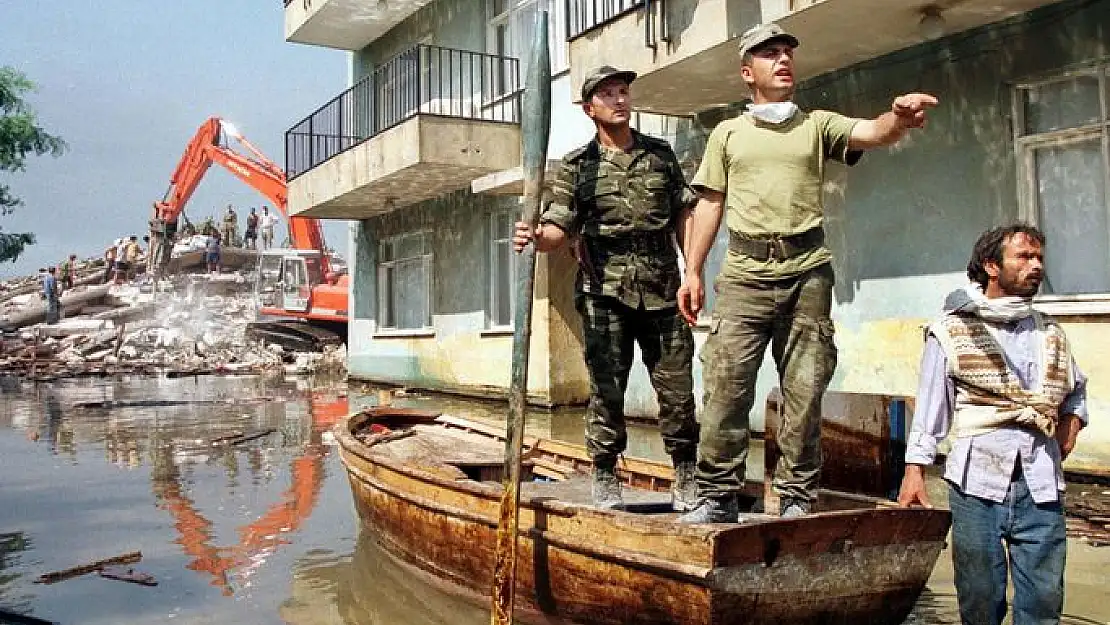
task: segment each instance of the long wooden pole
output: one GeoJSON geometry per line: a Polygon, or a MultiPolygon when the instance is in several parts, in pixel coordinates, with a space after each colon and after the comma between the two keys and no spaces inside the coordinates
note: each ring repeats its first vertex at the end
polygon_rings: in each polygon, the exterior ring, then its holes
{"type": "MultiPolygon", "coordinates": [[[[521,463],[526,404],[527,378],[532,316],[535,264],[535,246],[530,243],[519,256],[516,288],[513,349],[503,484],[504,492],[501,500],[493,581],[491,623],[495,625],[508,625],[512,623],[518,536],[521,463]]],[[[537,14],[528,72],[522,105],[523,171],[524,192],[522,221],[534,228],[538,220],[546,165],[551,115],[551,73],[548,40],[548,13],[541,10],[537,14]]]]}

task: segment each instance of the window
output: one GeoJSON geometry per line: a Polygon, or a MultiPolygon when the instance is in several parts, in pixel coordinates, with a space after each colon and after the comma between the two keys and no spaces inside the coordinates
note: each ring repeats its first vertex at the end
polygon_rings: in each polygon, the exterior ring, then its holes
{"type": "Polygon", "coordinates": [[[512,248],[512,235],[516,216],[515,211],[499,211],[490,214],[487,227],[488,253],[487,269],[488,287],[487,316],[487,326],[491,328],[504,328],[512,325],[515,308],[516,257],[512,248]]]}
{"type": "Polygon", "coordinates": [[[1045,293],[1057,295],[1110,294],[1110,205],[1107,194],[1110,171],[1108,153],[1109,129],[1107,67],[1096,67],[1068,73],[1042,82],[1020,85],[1016,89],[1014,104],[1015,130],[1022,217],[1038,225],[1047,236],[1045,293]]]}
{"type": "Polygon", "coordinates": [[[422,329],[431,327],[432,253],[429,233],[414,232],[385,239],[379,243],[378,273],[379,327],[383,329],[422,329]]]}
{"type": "Polygon", "coordinates": [[[564,0],[487,0],[489,23],[487,41],[487,50],[492,54],[520,59],[520,75],[522,83],[527,74],[530,51],[536,14],[539,9],[546,8],[548,12],[549,38],[552,72],[554,74],[567,70],[569,66],[564,0]]]}

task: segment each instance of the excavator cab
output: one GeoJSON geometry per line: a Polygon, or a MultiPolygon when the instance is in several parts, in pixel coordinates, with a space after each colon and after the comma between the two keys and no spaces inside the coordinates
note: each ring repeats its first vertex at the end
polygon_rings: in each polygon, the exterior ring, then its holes
{"type": "Polygon", "coordinates": [[[295,351],[318,351],[326,346],[342,344],[346,335],[345,315],[346,283],[331,286],[322,284],[324,276],[321,253],[314,250],[276,249],[259,252],[255,295],[259,311],[259,319],[247,325],[247,336],[277,344],[295,351]],[[342,309],[320,311],[320,306],[335,306],[335,299],[342,300],[342,309]],[[327,314],[332,311],[332,318],[316,318],[327,314]]]}
{"type": "Polygon", "coordinates": [[[256,294],[261,308],[276,308],[292,313],[303,313],[309,311],[312,304],[312,293],[315,286],[321,284],[323,277],[319,252],[308,250],[296,250],[282,249],[259,253],[259,261],[256,294]]]}

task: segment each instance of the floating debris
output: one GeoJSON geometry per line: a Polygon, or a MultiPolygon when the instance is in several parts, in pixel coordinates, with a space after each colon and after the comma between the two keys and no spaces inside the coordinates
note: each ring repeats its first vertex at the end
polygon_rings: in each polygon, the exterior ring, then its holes
{"type": "Polygon", "coordinates": [[[98,571],[109,565],[132,564],[141,561],[143,553],[136,551],[112,557],[41,575],[33,582],[39,584],[51,584],[98,571]]]}

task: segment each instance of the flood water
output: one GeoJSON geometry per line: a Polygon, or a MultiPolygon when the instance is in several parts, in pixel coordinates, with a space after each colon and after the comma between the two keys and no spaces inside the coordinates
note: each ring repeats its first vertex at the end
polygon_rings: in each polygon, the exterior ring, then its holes
{"type": "MultiPolygon", "coordinates": [[[[312,388],[297,382],[268,383],[258,378],[203,378],[76,380],[34,385],[0,378],[0,609],[61,623],[230,623],[314,625],[475,625],[489,623],[486,608],[455,597],[398,565],[378,548],[373,535],[361,531],[338,454],[327,431],[343,415],[376,401],[376,394],[349,392],[341,385],[312,388]],[[142,562],[132,566],[157,578],[154,588],[86,575],[50,585],[33,584],[37,575],[132,551],[142,551],[142,562]],[[206,446],[214,438],[273,429],[272,434],[228,448],[206,446]]],[[[1069,558],[1066,623],[1110,623],[1110,606],[1105,599],[1110,548],[1094,548],[1072,541],[1069,558]]],[[[943,554],[928,589],[908,623],[958,623],[948,553],[943,554]]],[[[405,397],[394,403],[434,408],[471,419],[499,421],[504,413],[499,405],[438,398],[405,397]]],[[[530,422],[531,433],[577,442],[581,441],[581,410],[537,414],[530,422]]],[[[650,428],[633,428],[629,455],[662,457],[660,437],[650,428]]]]}

